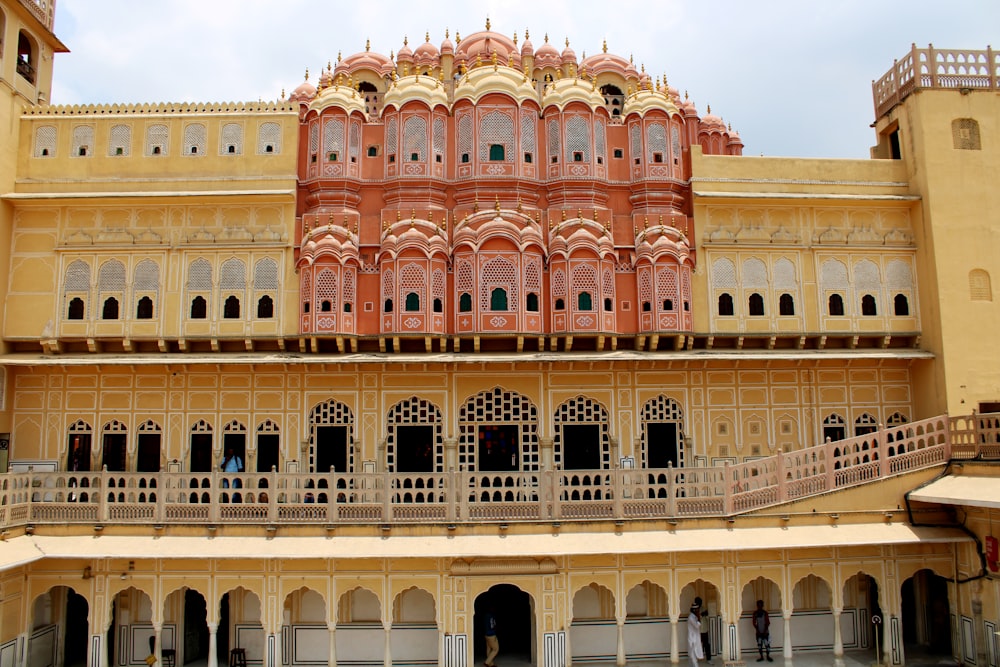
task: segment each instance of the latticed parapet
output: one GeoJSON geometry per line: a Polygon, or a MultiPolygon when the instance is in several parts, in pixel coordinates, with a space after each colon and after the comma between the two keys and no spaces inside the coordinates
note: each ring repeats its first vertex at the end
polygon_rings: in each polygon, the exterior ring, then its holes
{"type": "Polygon", "coordinates": [[[27,9],[48,29],[52,31],[54,27],[55,6],[56,4],[55,0],[20,0],[20,4],[27,9]]]}
{"type": "Polygon", "coordinates": [[[915,43],[908,54],[893,63],[893,67],[883,76],[872,84],[876,120],[882,116],[916,90],[923,89],[937,89],[1000,90],[1000,52],[988,48],[984,50],[935,49],[932,44],[925,49],[918,48],[915,43]]]}

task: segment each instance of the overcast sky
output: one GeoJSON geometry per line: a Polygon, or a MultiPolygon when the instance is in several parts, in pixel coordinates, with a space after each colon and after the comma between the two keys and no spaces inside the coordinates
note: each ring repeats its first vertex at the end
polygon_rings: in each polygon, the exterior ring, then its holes
{"type": "Polygon", "coordinates": [[[432,42],[439,46],[447,28],[464,36],[483,29],[488,14],[494,30],[523,40],[526,27],[537,50],[546,32],[561,51],[567,36],[578,57],[598,52],[605,38],[610,51],[630,56],[654,76],[666,74],[671,85],[688,93],[703,115],[707,105],[741,134],[747,155],[866,158],[874,141],[871,81],[880,77],[916,43],[920,47],[984,49],[992,42],[1000,49],[1000,0],[965,0],[957,5],[926,0],[575,0],[571,2],[527,0],[418,0],[409,2],[318,0],[57,0],[56,33],[71,51],[57,56],[52,102],[57,104],[131,102],[275,100],[301,83],[307,66],[314,84],[318,70],[331,60],[364,50],[366,38],[382,54],[400,50],[405,35],[414,49],[429,31],[432,42]]]}

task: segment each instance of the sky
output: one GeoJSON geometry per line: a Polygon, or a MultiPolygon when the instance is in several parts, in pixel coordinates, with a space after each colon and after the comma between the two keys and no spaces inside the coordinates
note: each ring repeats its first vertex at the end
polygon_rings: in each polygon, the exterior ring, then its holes
{"type": "Polygon", "coordinates": [[[663,74],[705,114],[708,107],[741,134],[747,155],[843,158],[867,158],[874,142],[871,82],[886,73],[916,43],[919,48],[983,49],[1000,38],[1000,0],[966,0],[957,6],[926,0],[584,0],[539,2],[535,0],[420,0],[411,2],[316,0],[57,0],[55,32],[71,52],[56,55],[53,104],[276,100],[302,82],[307,67],[312,83],[329,61],[364,50],[367,38],[376,52],[398,52],[407,36],[411,49],[423,42],[426,34],[439,46],[447,29],[465,36],[483,29],[488,16],[493,30],[524,39],[525,28],[537,50],[546,34],[561,51],[567,38],[578,56],[597,53],[606,39],[609,51],[628,57],[655,77],[663,74]]]}

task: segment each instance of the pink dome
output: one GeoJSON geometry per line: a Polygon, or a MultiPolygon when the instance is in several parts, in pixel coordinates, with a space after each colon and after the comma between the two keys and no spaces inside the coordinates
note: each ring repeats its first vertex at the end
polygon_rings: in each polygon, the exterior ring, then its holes
{"type": "Polygon", "coordinates": [[[562,64],[576,64],[577,60],[576,55],[574,50],[570,48],[568,37],[566,40],[566,46],[561,55],[561,60],[562,64]]]}
{"type": "Polygon", "coordinates": [[[490,62],[495,51],[499,64],[507,65],[508,59],[513,59],[518,65],[520,61],[520,54],[512,39],[499,33],[487,29],[487,30],[475,33],[461,40],[460,44],[456,48],[456,59],[461,58],[470,66],[474,64],[478,56],[483,63],[490,62]]]}
{"type": "Polygon", "coordinates": [[[367,50],[350,56],[349,56],[338,63],[334,71],[334,77],[338,74],[343,74],[345,78],[362,69],[367,69],[375,72],[381,77],[390,72],[394,69],[394,65],[388,57],[382,54],[367,50]]]}
{"type": "Polygon", "coordinates": [[[539,48],[535,54],[535,59],[534,63],[536,68],[551,67],[558,68],[561,64],[561,58],[557,50],[548,40],[548,35],[546,34],[545,39],[545,43],[539,48]]]}
{"type": "Polygon", "coordinates": [[[400,63],[405,62],[413,62],[413,52],[408,46],[408,39],[404,36],[404,44],[403,46],[396,55],[396,61],[400,63]]]}
{"type": "Polygon", "coordinates": [[[445,34],[445,38],[442,42],[440,48],[440,55],[453,55],[455,47],[451,40],[450,40],[448,31],[446,28],[445,34]]]}
{"type": "Polygon", "coordinates": [[[295,88],[289,97],[290,100],[295,101],[310,101],[316,96],[316,87],[308,82],[308,70],[306,70],[305,81],[295,88]]]}
{"type": "Polygon", "coordinates": [[[533,55],[533,46],[530,40],[528,31],[526,29],[524,41],[521,47],[521,56],[524,57],[533,55]]]}

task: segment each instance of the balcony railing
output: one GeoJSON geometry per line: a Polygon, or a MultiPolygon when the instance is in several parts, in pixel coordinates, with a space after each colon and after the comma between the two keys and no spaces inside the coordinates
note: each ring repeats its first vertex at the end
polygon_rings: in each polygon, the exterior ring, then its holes
{"type": "Polygon", "coordinates": [[[1000,414],[953,417],[943,416],[884,428],[864,435],[737,464],[713,467],[515,472],[379,473],[205,473],[29,472],[0,475],[0,528],[47,523],[182,525],[251,524],[266,525],[435,524],[633,520],[731,516],[944,464],[951,459],[1000,458],[1000,414]]]}
{"type": "Polygon", "coordinates": [[[936,49],[931,45],[926,49],[918,49],[914,43],[909,54],[894,62],[893,67],[882,77],[872,84],[876,120],[883,115],[917,89],[926,88],[937,89],[1000,90],[1000,52],[991,49],[979,50],[936,49]]]}

